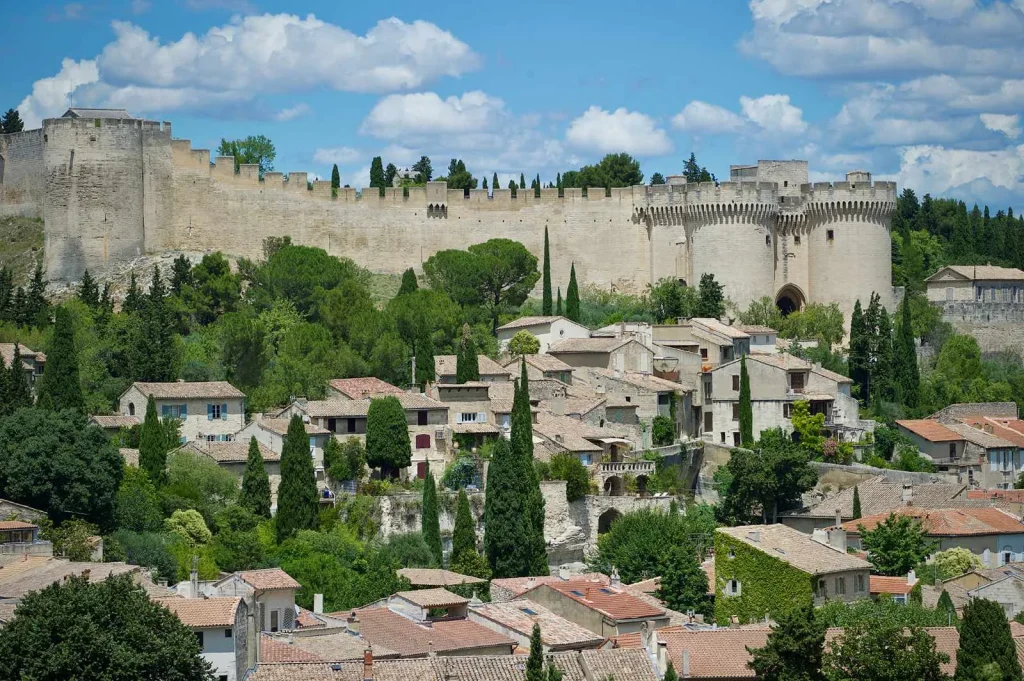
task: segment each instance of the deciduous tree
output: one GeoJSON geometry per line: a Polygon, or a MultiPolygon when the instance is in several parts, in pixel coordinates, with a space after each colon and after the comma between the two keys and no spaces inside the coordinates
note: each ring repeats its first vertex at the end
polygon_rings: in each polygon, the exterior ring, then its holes
{"type": "Polygon", "coordinates": [[[259,175],[262,179],[266,173],[274,170],[274,161],[276,157],[276,148],[270,139],[263,135],[257,135],[230,141],[223,139],[217,150],[217,156],[233,156],[235,173],[239,172],[240,164],[257,164],[259,168],[259,175]]]}
{"type": "Polygon", "coordinates": [[[707,615],[711,615],[712,609],[708,593],[708,579],[692,546],[679,546],[672,549],[669,553],[661,575],[658,596],[669,608],[682,612],[692,611],[707,615]]]}
{"type": "Polygon", "coordinates": [[[292,415],[284,441],[280,464],[281,478],[278,490],[278,504],[275,519],[277,538],[279,543],[292,536],[298,531],[316,528],[318,517],[318,501],[314,467],[309,445],[309,436],[299,415],[292,415]]]}
{"type": "Polygon", "coordinates": [[[798,505],[802,494],[812,488],[817,481],[817,473],[809,466],[807,454],[792,442],[781,429],[762,431],[760,441],[756,444],[754,450],[734,449],[725,468],[729,475],[729,480],[724,492],[724,498],[719,508],[722,518],[734,523],[755,522],[772,523],[776,521],[779,512],[798,505]]]}
{"type": "Polygon", "coordinates": [[[888,518],[877,524],[871,531],[858,524],[862,545],[868,554],[868,560],[878,574],[894,576],[903,576],[929,556],[937,545],[927,538],[927,531],[918,519],[908,515],[891,513],[888,518]]]}
{"type": "Polygon", "coordinates": [[[566,498],[569,503],[579,500],[590,493],[590,475],[586,468],[576,455],[563,453],[551,457],[549,472],[551,479],[567,481],[566,490],[566,498]]]}
{"type": "Polygon", "coordinates": [[[808,602],[794,605],[791,609],[778,617],[778,624],[769,634],[765,647],[757,649],[746,648],[752,658],[746,665],[754,671],[758,679],[766,681],[826,681],[822,668],[825,639],[825,626],[816,618],[813,605],[808,602]]]}
{"type": "Polygon", "coordinates": [[[869,624],[858,624],[846,628],[832,644],[824,659],[824,672],[829,681],[843,681],[855,679],[869,679],[881,681],[901,681],[905,679],[914,679],[920,681],[941,681],[948,678],[941,670],[941,664],[949,661],[949,656],[936,650],[935,639],[924,629],[917,627],[906,628],[883,620],[869,624]]]}
{"type": "Polygon", "coordinates": [[[524,329],[516,332],[510,340],[508,346],[509,353],[514,357],[521,357],[527,355],[538,354],[540,346],[539,340],[528,331],[524,329]]]}
{"type": "Polygon", "coordinates": [[[699,288],[699,295],[696,312],[697,317],[719,319],[725,312],[724,294],[722,285],[715,281],[714,274],[704,273],[701,277],[699,288]]]}

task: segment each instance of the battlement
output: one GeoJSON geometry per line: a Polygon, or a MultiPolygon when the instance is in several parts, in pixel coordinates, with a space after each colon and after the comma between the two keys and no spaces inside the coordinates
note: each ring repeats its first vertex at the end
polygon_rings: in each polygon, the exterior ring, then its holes
{"type": "Polygon", "coordinates": [[[172,128],[172,123],[166,121],[162,122],[138,119],[125,119],[53,118],[43,120],[42,129],[46,132],[52,130],[56,131],[77,129],[82,130],[101,130],[105,128],[126,129],[136,129],[161,133],[170,139],[172,128]]]}
{"type": "Polygon", "coordinates": [[[801,194],[807,203],[834,202],[838,201],[843,202],[871,202],[892,203],[896,201],[897,192],[896,183],[888,181],[880,181],[863,183],[847,181],[843,182],[818,182],[801,185],[801,194]]]}

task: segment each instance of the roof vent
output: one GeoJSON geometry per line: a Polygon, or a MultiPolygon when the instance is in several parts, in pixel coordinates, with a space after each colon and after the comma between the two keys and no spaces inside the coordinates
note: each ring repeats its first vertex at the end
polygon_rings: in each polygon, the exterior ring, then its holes
{"type": "Polygon", "coordinates": [[[755,542],[759,542],[761,534],[760,531],[749,531],[747,536],[750,541],[755,542]]]}

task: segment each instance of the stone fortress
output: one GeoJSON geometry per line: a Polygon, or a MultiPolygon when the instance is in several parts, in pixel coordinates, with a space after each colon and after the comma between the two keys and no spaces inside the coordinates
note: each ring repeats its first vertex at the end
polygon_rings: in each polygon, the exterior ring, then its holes
{"type": "Polygon", "coordinates": [[[768,295],[786,312],[810,302],[839,303],[847,319],[858,297],[864,304],[874,291],[891,310],[890,220],[896,201],[895,182],[873,182],[869,172],[851,171],[843,182],[809,184],[807,161],[759,161],[756,166],[732,166],[729,182],[688,184],[683,176],[669,176],[668,184],[595,190],[544,189],[537,198],[532,191],[449,190],[442,181],[408,189],[388,188],[382,198],[376,190],[339,189],[334,198],[329,181],[315,181],[309,190],[306,172],[268,172],[261,180],[256,165],[242,165],[237,174],[231,157],[210,158],[210,150],[192,148],[189,140],[172,139],[171,124],[130,118],[125,112],[72,110],[65,117],[45,120],[41,129],[0,136],[0,214],[39,217],[44,220],[46,272],[51,281],[76,281],[86,268],[95,273],[150,253],[220,251],[232,256],[260,257],[264,237],[290,235],[296,243],[317,246],[374,271],[397,273],[420,265],[437,250],[459,249],[497,237],[518,240],[540,258],[545,227],[549,228],[554,284],[565,289],[572,261],[582,283],[636,292],[666,276],[695,286],[703,273],[712,273],[739,308],[768,295]]]}

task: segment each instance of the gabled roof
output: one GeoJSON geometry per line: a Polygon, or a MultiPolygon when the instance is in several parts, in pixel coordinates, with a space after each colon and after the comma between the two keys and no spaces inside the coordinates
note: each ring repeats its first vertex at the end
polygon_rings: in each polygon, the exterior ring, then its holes
{"type": "Polygon", "coordinates": [[[0,531],[11,530],[38,529],[38,525],[31,523],[15,520],[0,520],[0,531]]]}
{"type": "MultiPolygon", "coordinates": [[[[925,509],[914,507],[902,507],[893,511],[898,515],[918,518],[929,536],[972,536],[1014,534],[1024,534],[1024,525],[1019,518],[998,508],[963,508],[925,509]]],[[[865,531],[873,530],[882,522],[888,519],[890,513],[886,512],[863,517],[844,523],[842,527],[849,532],[859,533],[862,526],[865,531]]]]}
{"type": "MultiPolygon", "coordinates": [[[[575,368],[556,357],[546,353],[544,354],[537,354],[525,355],[522,359],[529,365],[543,372],[571,372],[575,368]]],[[[515,358],[508,361],[504,367],[519,370],[520,358],[515,358]]]]}
{"type": "Polygon", "coordinates": [[[877,575],[869,575],[869,592],[872,594],[880,594],[903,595],[909,594],[912,588],[906,577],[893,577],[877,575]]]}
{"type": "Polygon", "coordinates": [[[157,603],[161,604],[175,614],[185,626],[196,629],[220,627],[229,628],[234,626],[237,609],[242,601],[242,597],[220,597],[198,598],[167,597],[152,599],[157,603]]]}
{"type": "Polygon", "coordinates": [[[961,418],[962,422],[970,426],[983,429],[1000,438],[1012,443],[1016,446],[1024,448],[1024,420],[985,416],[972,416],[961,418]]]}
{"type": "MultiPolygon", "coordinates": [[[[966,484],[931,483],[914,485],[909,489],[913,506],[921,508],[960,507],[982,507],[988,505],[984,500],[971,500],[967,494],[966,484]]],[[[863,515],[871,515],[891,511],[903,506],[903,482],[891,481],[882,476],[875,476],[856,485],[863,515]]],[[[808,509],[787,514],[796,517],[834,518],[836,509],[840,510],[842,518],[853,518],[853,499],[854,487],[848,487],[824,499],[808,509]]]]}
{"type": "Polygon", "coordinates": [[[3,562],[0,571],[0,599],[19,599],[25,596],[28,592],[41,590],[52,584],[61,582],[71,575],[88,576],[89,582],[94,583],[105,580],[108,576],[139,573],[141,567],[120,562],[103,563],[91,562],[75,562],[47,556],[16,556],[10,561],[3,562]]]}
{"type": "Polygon", "coordinates": [[[512,321],[502,326],[498,327],[498,331],[518,329],[527,327],[544,325],[553,323],[559,320],[564,320],[573,324],[577,324],[563,316],[526,316],[512,321]]]}
{"type": "Polygon", "coordinates": [[[429,652],[471,651],[476,649],[507,645],[510,649],[515,645],[514,641],[479,624],[465,619],[440,620],[431,622],[429,627],[384,607],[371,607],[355,611],[360,623],[360,635],[375,647],[382,645],[404,657],[424,655],[429,652]]]}
{"type": "Polygon", "coordinates": [[[543,606],[526,599],[500,603],[487,603],[471,608],[472,616],[481,617],[504,626],[528,638],[535,624],[540,626],[542,643],[553,650],[597,647],[604,639],[581,626],[560,616],[543,606]]]}
{"type": "Polygon", "coordinates": [[[129,428],[141,424],[141,420],[136,416],[116,414],[118,415],[96,415],[90,416],[89,422],[105,429],[112,429],[129,428]]]}
{"type": "Polygon", "coordinates": [[[737,324],[732,327],[744,333],[750,335],[756,334],[757,335],[770,335],[777,334],[778,331],[767,326],[757,325],[751,325],[737,324]]]}
{"type": "Polygon", "coordinates": [[[896,420],[897,425],[917,435],[930,442],[946,442],[961,441],[964,439],[962,435],[947,427],[937,421],[929,419],[917,419],[911,420],[896,420]]]}
{"type": "Polygon", "coordinates": [[[1017,447],[1015,444],[992,433],[987,432],[983,429],[974,427],[964,423],[958,423],[954,424],[947,424],[946,427],[962,436],[963,439],[985,449],[1004,449],[1017,447]]]}
{"type": "Polygon", "coordinates": [[[604,368],[588,367],[587,370],[600,376],[622,382],[650,392],[670,392],[683,393],[692,391],[693,389],[685,385],[649,374],[640,372],[628,371],[617,372],[613,370],[604,368]]]}
{"type": "MultiPolygon", "coordinates": [[[[485,355],[481,354],[477,356],[479,372],[481,376],[499,376],[511,379],[511,372],[507,369],[485,355]]],[[[455,376],[457,373],[457,355],[437,355],[434,357],[435,367],[435,374],[439,379],[443,376],[455,376]]]]}
{"type": "Polygon", "coordinates": [[[732,326],[722,323],[720,320],[712,318],[693,318],[690,323],[702,326],[711,331],[731,339],[738,339],[749,338],[749,335],[737,326],[732,326]]]}
{"type": "Polygon", "coordinates": [[[329,386],[338,392],[353,400],[388,394],[399,394],[405,392],[400,388],[375,377],[359,377],[352,378],[333,379],[329,381],[329,386]]]}
{"type": "MultiPolygon", "coordinates": [[[[551,584],[566,581],[555,575],[547,575],[545,576],[537,576],[506,578],[499,578],[491,580],[491,585],[507,590],[515,597],[520,596],[541,584],[551,584]]],[[[585,581],[593,585],[607,586],[610,581],[608,576],[601,573],[584,573],[573,577],[571,581],[585,581]]]]}
{"type": "Polygon", "coordinates": [[[623,589],[615,586],[602,586],[586,580],[570,580],[543,584],[523,595],[529,600],[532,593],[539,589],[551,589],[576,602],[617,621],[640,619],[650,619],[667,617],[664,609],[652,605],[623,589]]]}
{"type": "MultiPolygon", "coordinates": [[[[257,425],[256,426],[279,435],[287,435],[290,423],[290,419],[284,418],[264,418],[253,422],[257,425]]],[[[308,435],[329,434],[328,430],[312,423],[303,423],[305,431],[308,435]]]]}
{"type": "Polygon", "coordinates": [[[458,595],[443,588],[432,588],[426,589],[398,592],[394,596],[399,597],[423,608],[445,608],[469,604],[469,599],[458,595]]]}
{"type": "Polygon", "coordinates": [[[71,107],[60,117],[65,118],[89,118],[134,120],[134,117],[128,113],[126,109],[88,108],[71,107]]]}
{"type": "Polygon", "coordinates": [[[399,576],[404,577],[414,586],[444,587],[450,585],[479,584],[487,580],[443,569],[427,568],[402,568],[396,571],[399,576]]]}
{"type": "Polygon", "coordinates": [[[989,265],[950,265],[942,268],[925,280],[929,282],[938,279],[944,272],[950,271],[968,280],[993,280],[1016,281],[1024,280],[1024,271],[1014,268],[1007,268],[989,265]]]}
{"type": "MultiPolygon", "coordinates": [[[[194,440],[183,446],[181,450],[189,450],[207,457],[219,463],[247,462],[248,458],[249,442],[239,440],[224,442],[211,442],[194,440]]],[[[281,454],[275,452],[261,443],[257,443],[264,462],[280,462],[281,454]]]]}
{"type": "Polygon", "coordinates": [[[386,395],[381,395],[375,398],[353,400],[335,399],[308,401],[304,406],[298,403],[294,405],[312,417],[367,417],[371,400],[386,397],[395,397],[405,410],[448,409],[448,405],[433,399],[422,393],[409,393],[404,391],[398,394],[386,395]]]}
{"type": "Polygon", "coordinates": [[[813,540],[811,536],[784,525],[755,525],[721,528],[716,530],[761,551],[765,554],[787,563],[811,575],[816,575],[848,570],[867,570],[871,568],[868,562],[813,540]]]}
{"type": "Polygon", "coordinates": [[[179,381],[158,383],[152,382],[134,382],[130,388],[134,387],[147,397],[151,395],[156,399],[182,399],[225,398],[242,399],[246,395],[226,381],[194,382],[179,381]]]}
{"type": "Polygon", "coordinates": [[[263,591],[267,590],[284,589],[300,589],[302,585],[280,568],[269,568],[267,569],[253,570],[243,571],[236,573],[241,580],[255,589],[263,591]]]}
{"type": "Polygon", "coordinates": [[[640,343],[633,338],[616,338],[592,337],[590,338],[572,338],[564,339],[553,344],[548,349],[548,353],[553,355],[562,354],[585,353],[609,353],[623,346],[633,342],[640,343]]]}
{"type": "MultiPolygon", "coordinates": [[[[26,360],[33,359],[37,362],[46,362],[46,357],[44,353],[33,351],[22,344],[18,344],[19,354],[21,358],[22,364],[25,369],[32,369],[26,360]]],[[[0,343],[0,360],[4,366],[10,366],[14,355],[15,343],[0,343]]]]}

